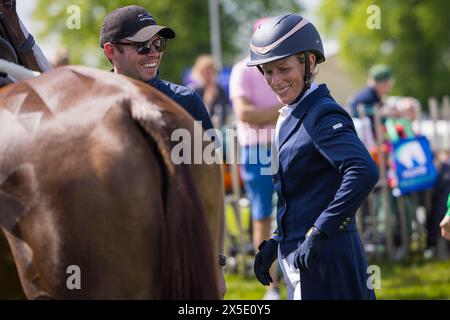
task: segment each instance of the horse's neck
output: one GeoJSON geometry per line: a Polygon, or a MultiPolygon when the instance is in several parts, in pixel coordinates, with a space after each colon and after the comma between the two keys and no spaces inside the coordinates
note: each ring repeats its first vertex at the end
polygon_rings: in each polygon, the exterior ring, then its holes
{"type": "MultiPolygon", "coordinates": [[[[52,69],[51,65],[48,60],[43,53],[39,46],[35,43],[34,44],[31,50],[36,60],[38,66],[42,73],[50,70],[52,69]]],[[[18,17],[19,24],[23,34],[24,34],[25,40],[29,35],[29,33],[25,26],[22,22],[20,18],[18,17]]]]}

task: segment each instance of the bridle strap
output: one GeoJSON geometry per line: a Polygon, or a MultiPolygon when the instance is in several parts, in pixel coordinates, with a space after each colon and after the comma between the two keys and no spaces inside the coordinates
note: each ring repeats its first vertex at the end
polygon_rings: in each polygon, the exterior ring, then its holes
{"type": "Polygon", "coordinates": [[[30,33],[27,38],[20,48],[19,49],[19,53],[22,57],[23,56],[29,53],[30,49],[31,50],[35,43],[35,39],[34,38],[30,33]]]}
{"type": "MultiPolygon", "coordinates": [[[[21,64],[27,67],[26,62],[25,55],[27,55],[33,47],[35,43],[34,37],[30,34],[29,34],[26,39],[24,43],[17,49],[13,47],[16,52],[18,57],[21,64]]],[[[3,31],[5,39],[11,43],[12,44],[13,44],[9,31],[7,27],[5,15],[3,12],[0,12],[0,31],[3,31]]]]}

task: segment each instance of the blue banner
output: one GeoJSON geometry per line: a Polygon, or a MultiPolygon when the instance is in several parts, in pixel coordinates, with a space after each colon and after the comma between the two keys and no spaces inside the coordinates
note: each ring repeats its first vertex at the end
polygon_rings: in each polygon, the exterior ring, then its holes
{"type": "Polygon", "coordinates": [[[393,144],[393,152],[399,191],[403,194],[419,191],[433,187],[437,178],[437,171],[433,163],[433,155],[426,137],[422,136],[411,138],[401,139],[393,144]]]}

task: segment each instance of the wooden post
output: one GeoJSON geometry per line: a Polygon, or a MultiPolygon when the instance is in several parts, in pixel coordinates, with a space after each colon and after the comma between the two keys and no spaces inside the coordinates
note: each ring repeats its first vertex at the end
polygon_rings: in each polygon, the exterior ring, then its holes
{"type": "MultiPolygon", "coordinates": [[[[368,226],[364,220],[364,218],[358,209],[360,220],[362,220],[358,223],[358,227],[362,232],[367,230],[363,229],[367,226],[367,229],[369,229],[369,233],[376,239],[378,238],[378,226],[377,213],[375,208],[372,204],[374,198],[373,193],[370,193],[365,201],[367,201],[367,208],[369,211],[369,222],[368,226]]],[[[368,120],[365,110],[365,106],[362,104],[358,104],[357,108],[360,120],[363,128],[364,120],[368,120]]],[[[367,142],[368,138],[366,135],[366,130],[362,129],[363,135],[363,140],[367,142]]],[[[378,256],[378,247],[376,244],[374,254],[377,259],[378,256]]],[[[370,128],[373,129],[375,128],[370,128]]]]}
{"type": "Polygon", "coordinates": [[[407,216],[407,210],[405,204],[405,200],[406,202],[405,196],[401,196],[397,198],[397,201],[399,213],[399,221],[401,233],[402,244],[402,248],[401,252],[404,252],[404,255],[399,258],[407,258],[409,255],[409,248],[410,244],[409,229],[410,226],[408,226],[409,220],[407,216]]]}
{"type": "Polygon", "coordinates": [[[238,170],[239,146],[235,135],[233,135],[233,140],[232,146],[234,149],[232,153],[236,155],[229,165],[230,165],[230,169],[233,194],[231,204],[238,229],[238,233],[239,249],[240,254],[237,256],[238,272],[241,276],[247,276],[247,268],[246,266],[247,256],[245,244],[244,232],[242,227],[240,209],[239,203],[241,191],[240,188],[240,183],[238,170]]]}
{"type": "Polygon", "coordinates": [[[422,135],[423,133],[423,127],[422,129],[423,123],[422,124],[423,118],[423,112],[421,107],[419,105],[419,107],[416,111],[416,119],[415,119],[417,122],[417,129],[415,130],[414,131],[416,135],[422,135]]]}
{"type": "Polygon", "coordinates": [[[386,248],[388,257],[391,261],[394,256],[394,250],[392,234],[392,219],[390,209],[389,192],[389,188],[387,179],[386,164],[385,154],[383,152],[382,147],[384,138],[381,120],[381,110],[380,105],[374,105],[374,116],[376,131],[376,138],[378,150],[379,157],[379,161],[380,183],[382,191],[382,209],[385,214],[385,228],[386,248]]]}
{"type": "Polygon", "coordinates": [[[449,96],[445,96],[443,97],[442,110],[442,118],[444,121],[445,125],[445,129],[444,140],[442,146],[442,150],[450,151],[450,101],[449,96]]]}
{"type": "Polygon", "coordinates": [[[440,146],[438,133],[437,129],[438,109],[438,104],[436,99],[432,97],[428,99],[429,113],[431,118],[433,122],[433,131],[432,129],[433,135],[433,140],[431,144],[432,148],[432,151],[435,153],[438,149],[439,144],[440,146]]]}
{"type": "MultiPolygon", "coordinates": [[[[362,139],[364,143],[366,141],[365,132],[363,124],[363,120],[365,117],[365,110],[364,105],[360,104],[357,107],[358,114],[360,119],[361,123],[362,130],[361,131],[363,136],[362,139]]],[[[361,206],[357,211],[357,226],[361,233],[362,234],[366,231],[365,229],[366,225],[365,224],[364,217],[361,211],[361,206]]],[[[367,199],[363,201],[369,201],[368,197],[367,199]]]]}

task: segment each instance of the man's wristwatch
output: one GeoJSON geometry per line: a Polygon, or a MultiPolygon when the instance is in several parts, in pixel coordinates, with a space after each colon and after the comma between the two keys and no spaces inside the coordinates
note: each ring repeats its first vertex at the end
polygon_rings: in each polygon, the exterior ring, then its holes
{"type": "Polygon", "coordinates": [[[219,254],[219,265],[222,267],[226,266],[227,258],[225,255],[221,254],[219,254]]]}

